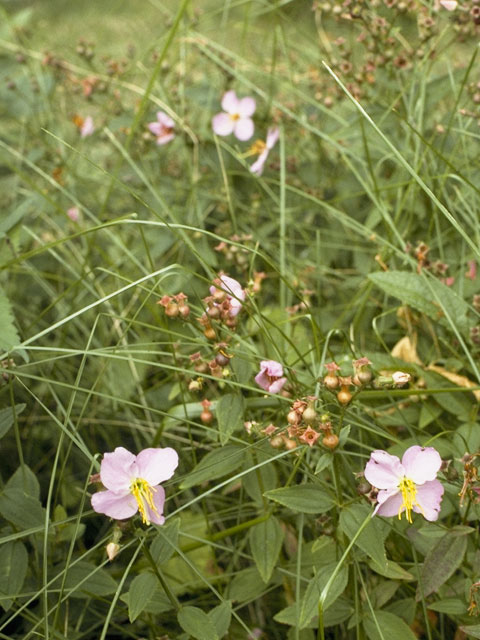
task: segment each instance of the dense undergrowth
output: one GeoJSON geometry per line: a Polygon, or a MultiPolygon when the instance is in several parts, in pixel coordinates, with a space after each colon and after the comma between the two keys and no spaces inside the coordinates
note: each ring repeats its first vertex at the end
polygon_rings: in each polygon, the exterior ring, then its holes
{"type": "Polygon", "coordinates": [[[477,456],[480,452],[478,353],[480,340],[478,105],[480,101],[477,55],[480,5],[473,0],[456,3],[412,0],[162,3],[150,1],[142,9],[109,2],[108,19],[90,2],[85,25],[74,8],[0,5],[0,265],[1,435],[0,638],[93,639],[115,638],[184,639],[395,640],[480,638],[477,602],[480,573],[477,456]],[[128,21],[145,27],[145,37],[129,42],[128,21]],[[100,500],[117,500],[117,519],[109,518],[100,500]],[[384,463],[386,484],[371,469],[384,463]]]}

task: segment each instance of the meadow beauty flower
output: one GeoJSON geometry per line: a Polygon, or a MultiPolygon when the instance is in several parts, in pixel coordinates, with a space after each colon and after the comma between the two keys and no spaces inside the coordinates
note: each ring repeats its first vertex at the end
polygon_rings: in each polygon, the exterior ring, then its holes
{"type": "Polygon", "coordinates": [[[234,91],[230,90],[223,95],[221,104],[223,111],[215,115],[212,120],[212,126],[214,133],[220,136],[226,136],[232,133],[241,141],[245,141],[251,138],[254,132],[254,124],[251,118],[256,108],[256,101],[251,97],[246,97],[239,99],[234,91]]]}
{"type": "Polygon", "coordinates": [[[251,165],[250,170],[253,174],[259,176],[262,174],[264,166],[270,151],[275,145],[279,137],[279,131],[278,127],[268,128],[266,141],[258,140],[252,145],[251,153],[258,153],[259,155],[258,159],[251,165]]]}
{"type": "Polygon", "coordinates": [[[260,362],[260,371],[255,377],[255,382],[263,389],[271,393],[278,393],[283,387],[287,380],[283,375],[283,368],[280,362],[270,360],[266,360],[260,362]]]}
{"type": "Polygon", "coordinates": [[[226,299],[229,307],[228,312],[231,317],[235,317],[240,311],[242,307],[242,303],[245,299],[246,294],[244,290],[236,280],[226,275],[221,275],[218,280],[213,282],[218,286],[211,286],[210,291],[211,295],[215,295],[216,292],[220,291],[226,292],[226,299]]]}
{"type": "Polygon", "coordinates": [[[80,133],[80,137],[83,138],[87,137],[93,134],[95,130],[93,119],[90,115],[84,118],[76,114],[73,119],[74,124],[76,125],[80,133]]]}
{"type": "Polygon", "coordinates": [[[373,451],[364,473],[366,479],[370,484],[378,489],[377,504],[373,515],[392,516],[398,515],[399,520],[405,510],[408,522],[412,523],[411,512],[421,513],[426,520],[433,521],[437,520],[444,489],[442,485],[436,478],[442,462],[440,455],[433,447],[421,447],[416,445],[406,449],[401,462],[397,456],[393,456],[382,450],[373,451]]]}
{"type": "Polygon", "coordinates": [[[149,129],[156,137],[156,141],[158,145],[164,145],[171,141],[176,136],[173,132],[175,124],[173,120],[163,111],[157,111],[157,121],[148,124],[149,129]]]}
{"type": "Polygon", "coordinates": [[[121,520],[131,517],[139,510],[145,524],[154,523],[160,525],[164,524],[163,509],[165,498],[165,492],[160,482],[167,480],[172,476],[178,464],[178,455],[173,448],[148,448],[141,451],[137,456],[122,447],[117,447],[113,452],[105,453],[100,467],[100,480],[108,490],[95,493],[91,499],[93,509],[98,513],[102,513],[117,520],[121,520]]]}

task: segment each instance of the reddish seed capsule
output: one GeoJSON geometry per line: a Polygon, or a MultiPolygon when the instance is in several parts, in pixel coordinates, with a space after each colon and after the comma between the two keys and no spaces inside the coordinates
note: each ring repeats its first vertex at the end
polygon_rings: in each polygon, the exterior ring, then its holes
{"type": "Polygon", "coordinates": [[[178,308],[179,310],[180,315],[184,318],[186,318],[189,316],[190,312],[190,308],[188,305],[184,304],[180,304],[178,308]]]}
{"type": "Polygon", "coordinates": [[[326,435],[322,440],[323,445],[327,448],[332,450],[336,448],[338,446],[339,440],[338,436],[335,434],[331,433],[331,434],[326,435]]]}
{"type": "Polygon", "coordinates": [[[227,365],[228,365],[230,359],[228,357],[221,353],[218,353],[215,358],[216,361],[219,366],[223,367],[227,365]]]}
{"type": "Polygon", "coordinates": [[[169,317],[177,317],[179,314],[179,309],[178,304],[174,302],[171,302],[166,305],[165,310],[165,314],[169,317]]]}
{"type": "Polygon", "coordinates": [[[208,410],[205,410],[201,412],[200,418],[203,424],[209,424],[213,421],[213,416],[212,412],[208,410]]]}

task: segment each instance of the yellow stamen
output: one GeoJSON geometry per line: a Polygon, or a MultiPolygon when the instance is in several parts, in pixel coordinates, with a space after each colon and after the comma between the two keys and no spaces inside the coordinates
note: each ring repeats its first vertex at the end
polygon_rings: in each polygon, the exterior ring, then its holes
{"type": "Polygon", "coordinates": [[[240,119],[240,115],[236,113],[234,114],[229,114],[230,119],[234,121],[236,121],[240,119]]]}
{"type": "Polygon", "coordinates": [[[254,155],[259,155],[263,152],[264,152],[266,148],[266,144],[263,140],[259,139],[258,139],[250,146],[249,150],[240,155],[244,158],[254,155]]]}
{"type": "Polygon", "coordinates": [[[418,506],[423,513],[423,510],[416,499],[417,489],[415,483],[411,480],[405,477],[400,480],[399,487],[403,500],[398,512],[398,518],[401,519],[402,511],[405,507],[406,518],[409,523],[412,523],[411,513],[414,506],[418,506]]]}
{"type": "Polygon", "coordinates": [[[137,502],[142,518],[143,523],[149,525],[150,522],[147,516],[147,507],[148,507],[159,516],[158,511],[153,501],[153,493],[157,491],[147,481],[141,478],[136,478],[129,489],[137,502]]]}

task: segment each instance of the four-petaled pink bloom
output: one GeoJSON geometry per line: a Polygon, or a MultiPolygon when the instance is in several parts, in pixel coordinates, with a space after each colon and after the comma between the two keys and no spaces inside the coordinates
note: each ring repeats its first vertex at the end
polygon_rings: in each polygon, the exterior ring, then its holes
{"type": "Polygon", "coordinates": [[[83,121],[81,124],[80,129],[80,134],[81,138],[84,138],[89,136],[92,135],[95,130],[93,119],[91,116],[87,116],[83,121]]]}
{"type": "Polygon", "coordinates": [[[107,490],[95,493],[91,499],[93,509],[97,512],[118,520],[129,518],[139,511],[145,524],[152,522],[159,525],[164,524],[163,510],[165,495],[164,489],[159,483],[169,479],[173,474],[178,464],[178,454],[173,448],[148,448],[141,451],[137,456],[122,447],[117,447],[113,452],[104,454],[100,470],[100,480],[107,490]]]}
{"type": "Polygon", "coordinates": [[[219,288],[227,293],[227,300],[229,304],[229,315],[234,317],[238,314],[242,307],[242,303],[245,299],[246,294],[244,290],[236,280],[226,275],[221,275],[219,278],[219,287],[213,286],[210,287],[210,293],[213,295],[216,291],[219,288]]]}
{"type": "Polygon", "coordinates": [[[260,371],[255,377],[255,382],[263,389],[271,393],[278,393],[283,387],[287,380],[283,375],[283,368],[281,363],[271,360],[266,360],[260,362],[260,371]]]}
{"type": "Polygon", "coordinates": [[[259,177],[262,174],[264,166],[270,151],[275,145],[279,137],[279,131],[278,127],[268,128],[266,141],[258,140],[252,145],[252,153],[259,153],[258,159],[250,166],[250,171],[259,177]]]}
{"type": "Polygon", "coordinates": [[[406,449],[401,462],[397,456],[393,456],[382,450],[376,450],[372,452],[371,457],[366,466],[364,474],[367,481],[379,490],[377,498],[377,505],[373,515],[392,516],[398,515],[401,520],[401,514],[405,511],[408,522],[412,523],[411,512],[421,513],[428,521],[437,521],[444,489],[441,483],[435,478],[442,462],[440,455],[433,447],[421,447],[416,445],[406,449]]]}
{"type": "Polygon", "coordinates": [[[170,118],[164,111],[157,111],[157,121],[148,124],[149,129],[156,137],[156,141],[158,145],[164,145],[171,141],[176,136],[173,132],[175,124],[172,118],[170,118]]]}
{"type": "Polygon", "coordinates": [[[245,141],[250,139],[254,132],[254,124],[251,118],[256,108],[256,101],[251,97],[246,97],[239,99],[234,91],[230,90],[223,95],[221,104],[223,112],[216,114],[212,120],[212,126],[213,130],[217,135],[226,136],[232,133],[241,141],[245,141]]]}

